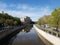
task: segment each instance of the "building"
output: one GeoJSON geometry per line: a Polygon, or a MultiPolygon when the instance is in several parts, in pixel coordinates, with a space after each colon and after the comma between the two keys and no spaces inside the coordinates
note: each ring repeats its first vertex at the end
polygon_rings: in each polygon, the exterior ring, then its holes
{"type": "Polygon", "coordinates": [[[22,24],[28,24],[32,22],[33,21],[29,18],[31,17],[26,16],[20,19],[20,20],[22,24]]]}

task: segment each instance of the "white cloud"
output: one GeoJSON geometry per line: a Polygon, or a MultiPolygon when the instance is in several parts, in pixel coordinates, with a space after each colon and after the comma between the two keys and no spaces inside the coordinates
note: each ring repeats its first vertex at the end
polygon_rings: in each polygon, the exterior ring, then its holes
{"type": "Polygon", "coordinates": [[[30,7],[26,7],[28,6],[23,4],[18,4],[17,7],[17,9],[24,9],[24,10],[29,8],[30,7]]]}
{"type": "MultiPolygon", "coordinates": [[[[0,3],[0,11],[1,13],[1,9],[5,12],[6,12],[11,15],[15,17],[19,17],[28,16],[32,18],[30,19],[36,20],[40,17],[44,15],[48,15],[52,12],[51,11],[49,6],[41,7],[33,7],[28,5],[22,4],[16,4],[18,5],[12,4],[8,5],[4,3],[0,3]],[[16,10],[11,10],[13,9],[7,10],[7,7],[13,8],[16,8],[16,10]]],[[[8,9],[9,9],[10,8],[8,8],[8,9]]]]}
{"type": "Polygon", "coordinates": [[[18,9],[25,10],[29,10],[30,11],[35,10],[35,8],[31,6],[24,4],[18,4],[16,8],[18,9]]]}

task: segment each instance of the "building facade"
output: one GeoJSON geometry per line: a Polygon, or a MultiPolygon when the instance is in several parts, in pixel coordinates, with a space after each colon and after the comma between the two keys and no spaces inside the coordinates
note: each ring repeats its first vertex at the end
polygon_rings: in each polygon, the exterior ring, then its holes
{"type": "Polygon", "coordinates": [[[20,20],[22,24],[28,24],[32,22],[33,21],[29,18],[31,17],[26,16],[20,19],[20,20]]]}

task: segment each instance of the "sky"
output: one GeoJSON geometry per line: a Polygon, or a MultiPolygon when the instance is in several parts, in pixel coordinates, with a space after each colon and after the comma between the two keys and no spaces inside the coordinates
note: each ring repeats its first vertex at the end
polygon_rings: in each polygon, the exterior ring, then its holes
{"type": "Polygon", "coordinates": [[[15,17],[17,17],[21,18],[25,16],[29,16],[33,21],[36,21],[41,17],[45,15],[50,15],[52,11],[56,8],[60,8],[60,0],[0,0],[0,14],[3,10],[6,14],[7,13],[15,17]]]}

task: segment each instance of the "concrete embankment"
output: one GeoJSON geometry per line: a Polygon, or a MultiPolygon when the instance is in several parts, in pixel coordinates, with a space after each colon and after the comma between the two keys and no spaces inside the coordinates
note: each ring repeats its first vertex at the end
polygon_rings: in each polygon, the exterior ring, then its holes
{"type": "Polygon", "coordinates": [[[37,24],[35,25],[33,25],[38,35],[41,39],[46,45],[60,45],[60,38],[59,38],[48,33],[43,31],[44,30],[41,30],[37,24]]]}

